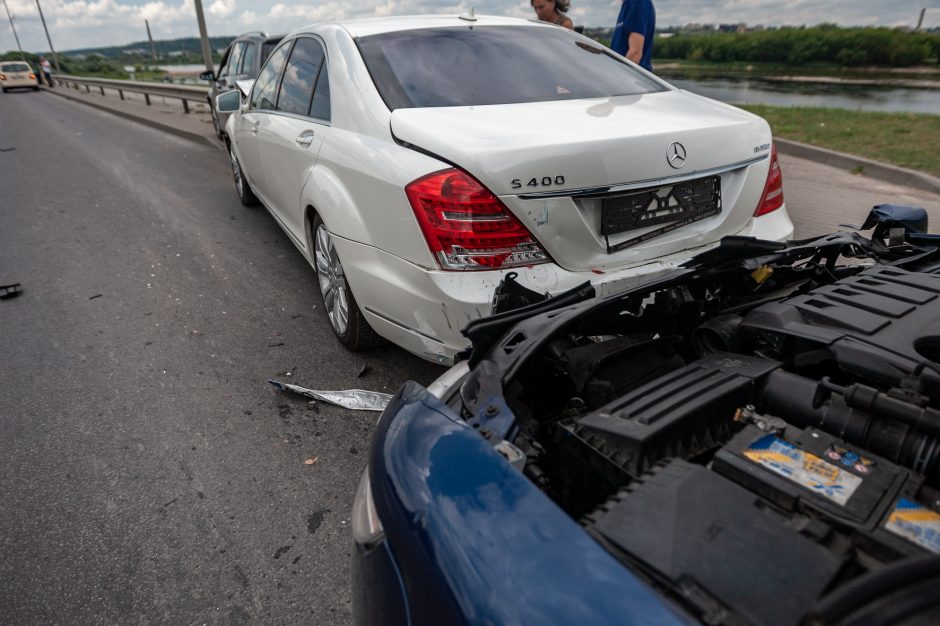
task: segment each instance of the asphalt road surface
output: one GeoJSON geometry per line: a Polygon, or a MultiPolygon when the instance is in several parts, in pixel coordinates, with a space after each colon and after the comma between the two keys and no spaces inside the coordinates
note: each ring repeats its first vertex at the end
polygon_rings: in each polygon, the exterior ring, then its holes
{"type": "MultiPolygon", "coordinates": [[[[349,623],[349,510],[377,414],[351,412],[272,392],[265,380],[275,378],[321,389],[362,388],[392,392],[408,378],[428,383],[443,370],[392,347],[352,356],[335,341],[316,294],[314,273],[263,209],[246,209],[237,202],[225,153],[44,93],[21,92],[0,96],[0,285],[20,281],[23,295],[0,303],[0,623],[241,623],[342,624],[349,623]]],[[[787,201],[800,238],[862,220],[872,203],[923,200],[937,224],[940,199],[783,156],[787,201]]]]}
{"type": "Polygon", "coordinates": [[[242,623],[343,624],[349,622],[349,510],[377,413],[348,411],[273,392],[265,382],[271,377],[321,389],[362,388],[392,392],[408,378],[428,383],[444,370],[392,347],[352,356],[335,341],[315,291],[315,274],[265,211],[239,205],[225,154],[44,93],[21,92],[0,96],[0,284],[21,282],[24,293],[0,306],[0,623],[242,623]]]}

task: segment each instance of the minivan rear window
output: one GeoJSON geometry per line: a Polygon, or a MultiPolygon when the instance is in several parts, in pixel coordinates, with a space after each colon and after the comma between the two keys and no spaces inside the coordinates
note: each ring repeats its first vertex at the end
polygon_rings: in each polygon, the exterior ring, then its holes
{"type": "Polygon", "coordinates": [[[381,95],[391,110],[402,108],[502,104],[642,94],[667,90],[659,84],[607,49],[563,29],[527,26],[475,26],[421,29],[378,34],[358,38],[357,43],[370,73],[381,95]]]}

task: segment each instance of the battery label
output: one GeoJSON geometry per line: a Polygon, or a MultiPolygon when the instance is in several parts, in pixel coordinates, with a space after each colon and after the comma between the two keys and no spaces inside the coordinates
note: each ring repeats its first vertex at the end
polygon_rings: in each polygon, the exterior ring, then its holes
{"type": "Polygon", "coordinates": [[[885,524],[887,530],[935,553],[940,553],[940,514],[916,502],[901,498],[896,505],[885,524]]]}
{"type": "Polygon", "coordinates": [[[767,435],[750,445],[743,453],[746,458],[796,483],[841,505],[845,504],[854,493],[862,482],[862,478],[844,470],[773,435],[767,435]]]}
{"type": "Polygon", "coordinates": [[[856,473],[866,476],[871,474],[875,466],[874,461],[842,447],[834,445],[830,445],[824,453],[825,458],[831,462],[846,468],[850,468],[856,473]]]}

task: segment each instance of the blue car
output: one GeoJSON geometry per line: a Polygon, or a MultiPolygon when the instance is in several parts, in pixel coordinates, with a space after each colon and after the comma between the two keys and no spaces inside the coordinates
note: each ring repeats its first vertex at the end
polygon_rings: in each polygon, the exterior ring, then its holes
{"type": "Polygon", "coordinates": [[[427,388],[410,382],[397,393],[380,420],[353,507],[354,615],[357,624],[463,625],[764,624],[940,624],[940,376],[940,242],[927,232],[924,214],[910,207],[886,207],[869,217],[870,239],[853,231],[784,244],[732,237],[671,273],[611,295],[597,296],[590,284],[550,299],[524,289],[507,276],[494,297],[495,315],[465,328],[472,345],[464,360],[427,388]]]}

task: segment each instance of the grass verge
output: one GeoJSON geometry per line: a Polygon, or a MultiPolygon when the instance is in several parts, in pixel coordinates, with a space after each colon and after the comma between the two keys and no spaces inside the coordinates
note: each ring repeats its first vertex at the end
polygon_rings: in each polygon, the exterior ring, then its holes
{"type": "Polygon", "coordinates": [[[864,112],[822,108],[781,107],[762,105],[739,105],[744,109],[763,117],[770,123],[774,136],[814,145],[940,176],[940,115],[900,113],[864,112]]]}

